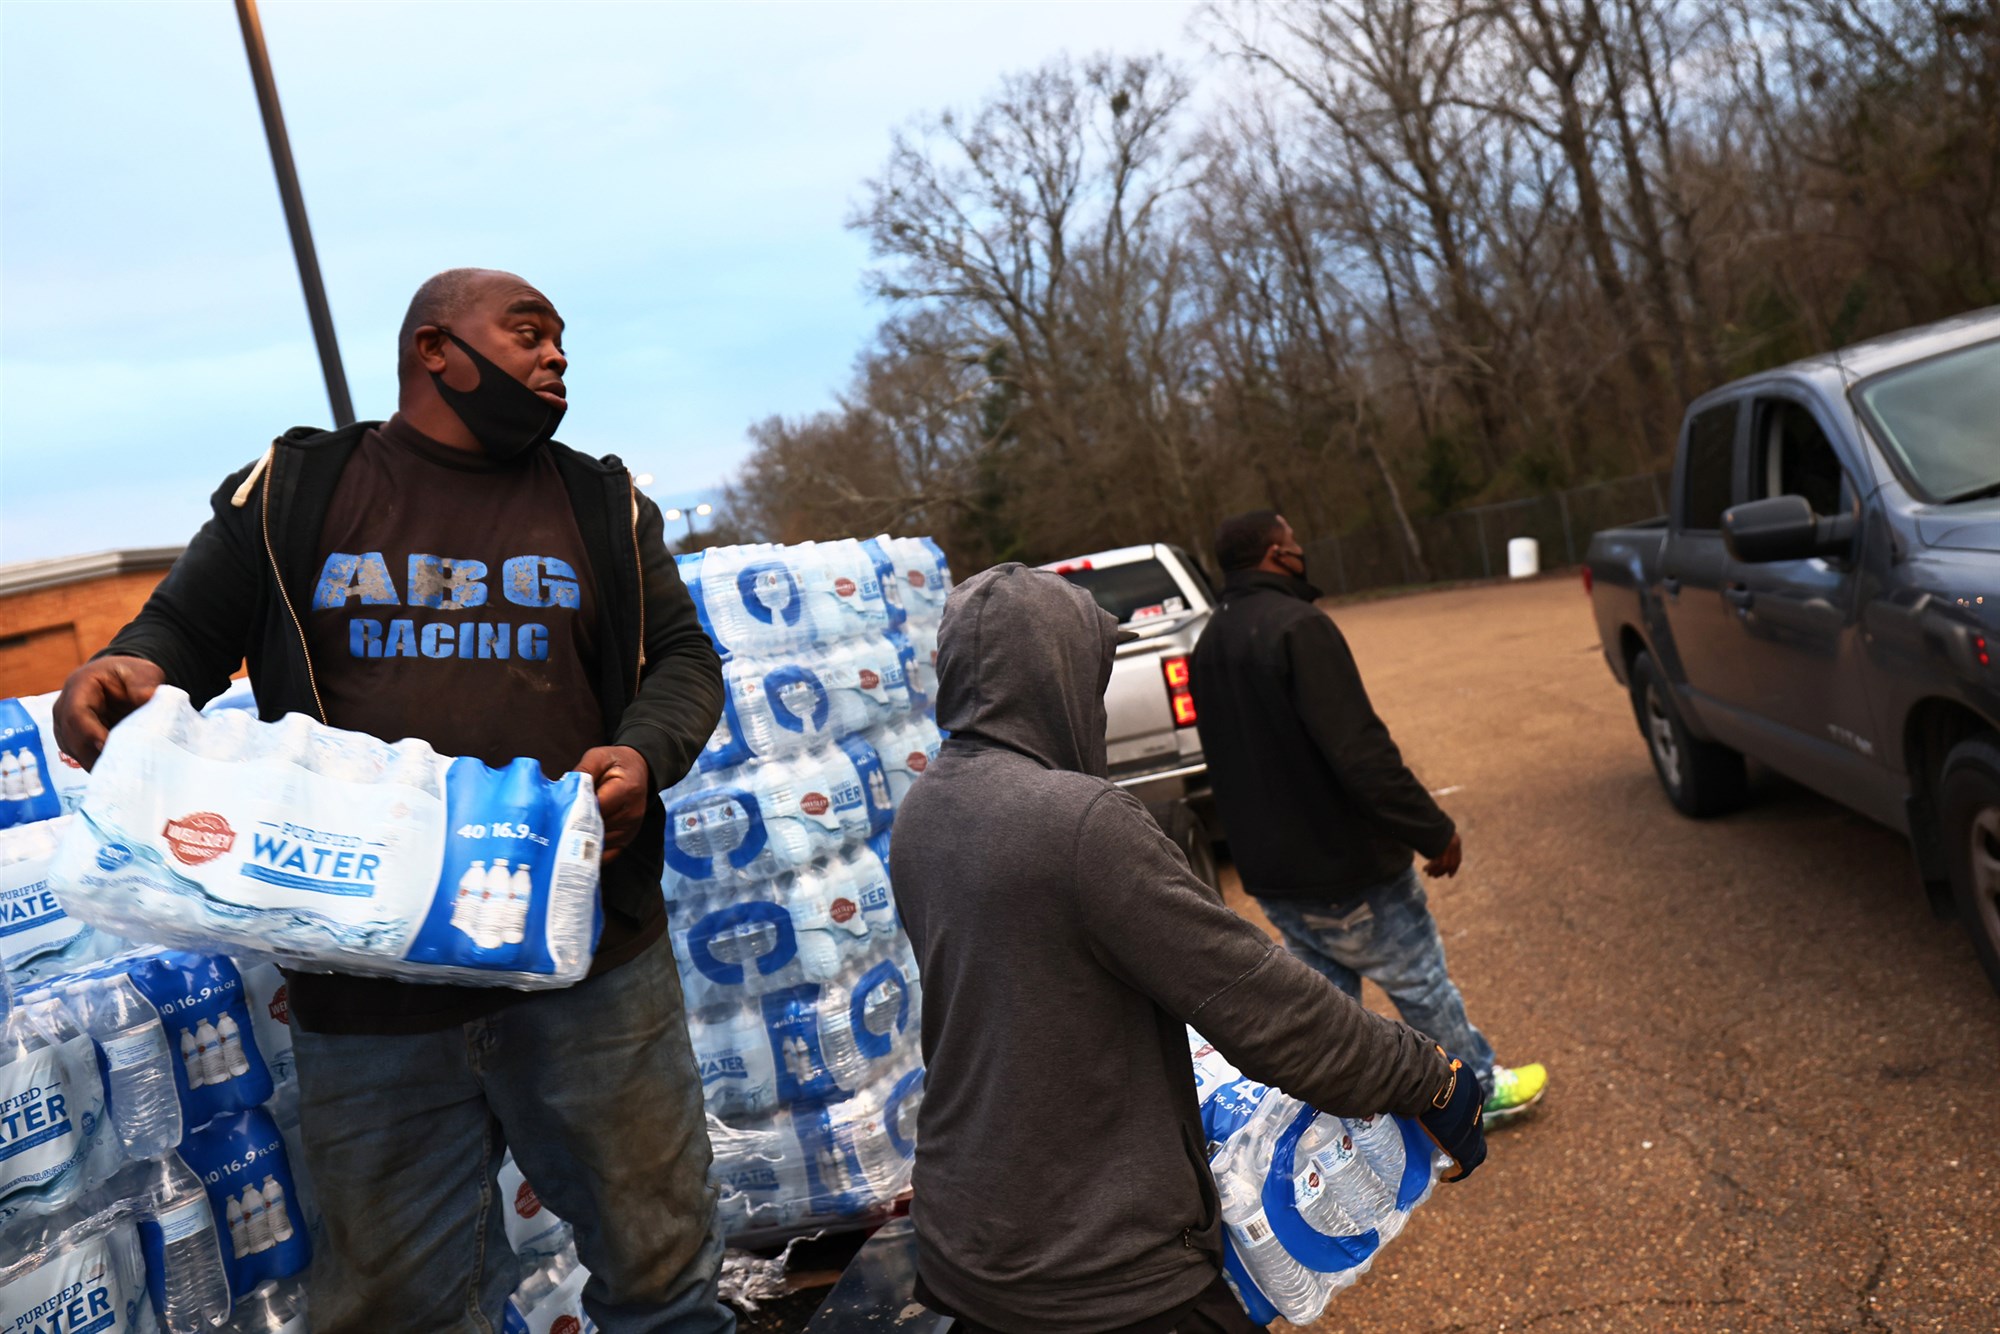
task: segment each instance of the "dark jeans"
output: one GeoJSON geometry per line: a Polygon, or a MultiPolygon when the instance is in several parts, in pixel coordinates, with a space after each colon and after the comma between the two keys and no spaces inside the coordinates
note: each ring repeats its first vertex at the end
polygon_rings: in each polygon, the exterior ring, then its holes
{"type": "Polygon", "coordinates": [[[1292,953],[1358,999],[1362,977],[1377,982],[1394,1003],[1404,1021],[1465,1062],[1489,1091],[1495,1058],[1490,1042],[1469,1020],[1461,994],[1449,976],[1441,939],[1427,904],[1427,895],[1415,869],[1337,904],[1260,898],[1259,905],[1284,938],[1292,953]]]}
{"type": "Polygon", "coordinates": [[[346,1036],[294,1033],[305,1152],[324,1220],[309,1290],[315,1332],[498,1331],[519,1270],[505,1234],[496,1174],[506,1146],[546,1206],[574,1226],[580,1260],[591,1272],[583,1304],[605,1334],[732,1334],[736,1317],[715,1295],[723,1248],[707,1178],[712,1153],[670,942],[664,936],[628,963],[568,990],[534,994],[480,1019],[439,1032],[404,1036],[346,1036]]]}

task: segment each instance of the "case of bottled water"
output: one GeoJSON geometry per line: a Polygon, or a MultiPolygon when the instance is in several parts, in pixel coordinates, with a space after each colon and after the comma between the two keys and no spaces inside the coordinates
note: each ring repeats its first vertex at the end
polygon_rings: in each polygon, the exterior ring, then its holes
{"type": "Polygon", "coordinates": [[[884,538],[714,549],[679,559],[706,628],[726,659],[724,716],[692,773],[667,793],[666,882],[672,935],[715,1148],[725,1230],[738,1240],[763,1240],[880,1216],[907,1186],[922,1079],[917,1050],[920,980],[894,908],[889,857],[895,811],[942,743],[923,680],[951,576],[934,542],[884,538]]]}
{"type": "Polygon", "coordinates": [[[163,1327],[151,1295],[135,1217],[125,1210],[84,1214],[49,1232],[23,1230],[0,1239],[0,1329],[28,1334],[90,1330],[95,1334],[157,1334],[163,1327]]]}
{"type": "Polygon", "coordinates": [[[508,1303],[502,1334],[595,1334],[597,1328],[582,1306],[582,1293],[590,1273],[580,1263],[572,1245],[552,1255],[537,1258],[508,1303]]]}
{"type": "Polygon", "coordinates": [[[552,783],[526,757],[497,772],[474,759],[441,757],[419,740],[390,744],[291,715],[268,725],[240,708],[200,716],[178,689],[166,687],[113,729],[74,822],[62,838],[48,874],[59,901],[71,915],[133,940],[277,957],[289,966],[427,981],[537,989],[571,985],[587,973],[600,920],[598,880],[602,827],[589,777],[574,772],[552,783]]]}
{"type": "Polygon", "coordinates": [[[37,696],[0,699],[0,829],[50,820],[78,806],[88,779],[78,762],[59,751],[53,728],[55,692],[37,696]]]}
{"type": "Polygon", "coordinates": [[[1225,1276],[1253,1319],[1267,1322],[1280,1316],[1297,1325],[1317,1320],[1334,1294],[1355,1282],[1372,1264],[1376,1252],[1400,1233],[1411,1212],[1428,1199],[1439,1172],[1441,1156],[1416,1122],[1384,1114],[1356,1119],[1324,1114],[1275,1089],[1242,1077],[1215,1048],[1192,1030],[1188,1031],[1211,1168],[1220,1194],[1225,1232],[1225,1276]]]}
{"type": "Polygon", "coordinates": [[[0,1329],[82,1333],[88,1330],[160,1329],[175,1334],[212,1330],[230,1313],[230,1300],[209,1204],[190,1168],[172,1152],[126,1167],[58,1212],[12,1223],[0,1235],[0,1329]]]}
{"type": "Polygon", "coordinates": [[[213,1215],[222,1225],[217,1230],[230,1292],[239,1299],[265,1283],[299,1276],[307,1270],[313,1253],[307,1230],[297,1210],[299,1193],[283,1137],[272,1113],[261,1107],[220,1116],[185,1136],[179,1152],[205,1190],[213,1215]]]}
{"type": "Polygon", "coordinates": [[[510,1150],[504,1155],[498,1175],[498,1186],[504,1210],[503,1216],[508,1240],[516,1255],[531,1261],[547,1260],[573,1247],[572,1228],[544,1205],[517,1165],[510,1150]]]}
{"type": "Polygon", "coordinates": [[[48,870],[60,838],[74,817],[62,816],[0,829],[0,963],[16,987],[24,989],[41,980],[116,951],[123,944],[115,937],[65,913],[49,880],[48,870]]]}

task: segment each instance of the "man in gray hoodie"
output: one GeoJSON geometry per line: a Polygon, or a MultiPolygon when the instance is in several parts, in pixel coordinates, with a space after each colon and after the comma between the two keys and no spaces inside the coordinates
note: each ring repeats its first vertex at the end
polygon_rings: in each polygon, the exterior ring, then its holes
{"type": "Polygon", "coordinates": [[[1477,1083],[1419,1032],[1368,1011],[1216,901],[1139,802],[1106,780],[1104,693],[1119,636],[1115,620],[1062,577],[1009,563],[984,572],[952,592],[939,635],[937,718],[950,737],[899,813],[893,849],[895,894],[923,976],[922,1048],[928,1071],[914,1166],[919,1298],[973,1334],[1153,1334],[1255,1330],[1221,1280],[1221,1212],[1207,1160],[1184,1027],[1193,1025],[1244,1073],[1331,1113],[1418,1115],[1467,1173],[1483,1159],[1477,1083]]]}

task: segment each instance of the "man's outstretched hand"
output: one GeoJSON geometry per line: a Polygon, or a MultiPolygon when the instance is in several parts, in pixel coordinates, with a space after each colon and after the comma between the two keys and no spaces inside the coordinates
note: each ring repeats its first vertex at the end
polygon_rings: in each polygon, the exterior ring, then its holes
{"type": "Polygon", "coordinates": [[[58,747],[87,771],[96,764],[111,727],[152,698],[157,688],[166,682],[163,670],[150,660],[128,656],[107,656],[82,664],[67,677],[52,713],[58,747]]]}
{"type": "Polygon", "coordinates": [[[1455,876],[1461,866],[1463,855],[1461,837],[1455,832],[1449,844],[1442,853],[1426,862],[1423,868],[1425,874],[1431,878],[1450,877],[1455,876]]]}
{"type": "Polygon", "coordinates": [[[604,826],[603,862],[612,862],[637,833],[643,821],[650,792],[649,767],[637,749],[621,746],[603,746],[588,750],[572,768],[592,777],[604,826]]]}

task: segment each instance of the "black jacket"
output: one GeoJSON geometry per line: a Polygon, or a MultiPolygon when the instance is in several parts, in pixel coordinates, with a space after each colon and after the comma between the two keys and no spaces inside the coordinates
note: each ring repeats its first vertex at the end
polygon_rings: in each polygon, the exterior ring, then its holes
{"type": "Polygon", "coordinates": [[[1428,858],[1442,853],[1455,828],[1404,762],[1386,727],[1373,710],[1347,643],[1332,620],[1314,605],[1316,590],[1299,580],[1253,569],[1229,575],[1222,603],[1198,642],[1191,659],[1191,687],[1217,808],[1246,891],[1258,897],[1339,902],[1409,869],[1412,849],[1428,858]]]}
{"type": "MultiPolygon", "coordinates": [[[[213,512],[142,609],[103,652],[152,660],[198,707],[225,688],[230,675],[246,656],[260,714],[267,721],[295,711],[324,722],[298,610],[309,606],[318,572],[319,537],[337,482],[363,434],[381,423],[364,422],[329,432],[302,426],[277,439],[265,459],[229,475],[211,498],[213,512]]],[[[600,681],[597,688],[608,744],[628,746],[645,756],[655,791],[643,826],[623,854],[604,871],[605,907],[640,923],[660,914],[665,812],[657,794],[685,774],[714,728],[723,701],[719,661],[663,539],[662,513],[635,486],[619,458],[599,460],[550,442],[598,583],[600,681]]]]}
{"type": "Polygon", "coordinates": [[[1421,1111],[1450,1073],[1428,1038],[1363,1008],[1213,897],[1139,802],[1106,780],[1104,687],[1111,670],[1118,627],[1084,591],[1060,577],[1010,564],[984,572],[951,592],[939,635],[937,720],[951,735],[897,814],[892,886],[923,977],[922,1042],[928,1076],[918,1124],[914,1195],[918,1274],[928,1294],[976,1324],[1040,1334],[1081,1334],[1131,1324],[1191,1302],[1219,1273],[1222,1231],[1184,1027],[1191,1024],[1245,1074],[1338,1115],[1421,1111]]]}

